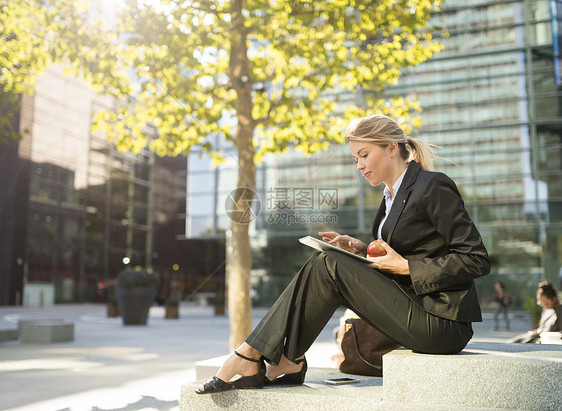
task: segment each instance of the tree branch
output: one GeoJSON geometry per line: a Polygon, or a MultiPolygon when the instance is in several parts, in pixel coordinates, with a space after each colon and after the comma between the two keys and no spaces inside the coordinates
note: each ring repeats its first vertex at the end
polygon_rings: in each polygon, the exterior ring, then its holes
{"type": "Polygon", "coordinates": [[[258,119],[253,120],[254,126],[267,123],[271,118],[272,114],[277,107],[279,107],[282,103],[282,98],[285,93],[285,90],[281,95],[276,101],[270,102],[270,106],[266,115],[258,119]]]}

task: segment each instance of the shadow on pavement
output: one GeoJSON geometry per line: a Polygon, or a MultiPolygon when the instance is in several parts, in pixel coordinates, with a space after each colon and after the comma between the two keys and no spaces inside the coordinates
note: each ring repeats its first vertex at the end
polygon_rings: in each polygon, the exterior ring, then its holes
{"type": "MultiPolygon", "coordinates": [[[[92,407],[91,411],[128,411],[148,409],[155,409],[164,411],[166,410],[170,410],[179,406],[179,402],[177,400],[173,401],[168,401],[160,400],[154,397],[150,396],[144,396],[136,402],[127,405],[121,408],[114,408],[108,409],[104,408],[92,407]]],[[[62,411],[70,411],[70,409],[65,410],[59,410],[62,411]]]]}

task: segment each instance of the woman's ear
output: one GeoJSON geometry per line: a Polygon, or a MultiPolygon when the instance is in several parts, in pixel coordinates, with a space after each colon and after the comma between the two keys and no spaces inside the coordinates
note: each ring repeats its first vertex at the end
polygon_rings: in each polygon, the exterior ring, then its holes
{"type": "Polygon", "coordinates": [[[387,148],[389,152],[389,153],[392,158],[398,154],[399,154],[399,150],[398,143],[394,142],[392,142],[387,145],[387,148]]]}

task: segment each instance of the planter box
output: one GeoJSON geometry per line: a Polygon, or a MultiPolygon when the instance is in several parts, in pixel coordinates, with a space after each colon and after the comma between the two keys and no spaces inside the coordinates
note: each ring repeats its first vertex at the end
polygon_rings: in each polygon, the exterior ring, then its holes
{"type": "Polygon", "coordinates": [[[131,287],[123,287],[117,286],[116,293],[120,312],[124,325],[146,325],[148,317],[148,312],[154,301],[157,293],[156,288],[147,286],[131,287]]]}
{"type": "Polygon", "coordinates": [[[177,306],[165,306],[165,319],[178,319],[179,317],[179,307],[177,306]]]}
{"type": "Polygon", "coordinates": [[[28,344],[47,344],[63,342],[70,342],[74,340],[74,323],[66,323],[61,320],[34,320],[32,321],[25,321],[19,324],[20,330],[20,337],[21,343],[28,344]]]}
{"type": "Polygon", "coordinates": [[[225,305],[215,305],[214,307],[214,311],[215,315],[219,316],[225,315],[225,305]]]}
{"type": "Polygon", "coordinates": [[[120,313],[119,314],[119,309],[118,305],[112,305],[108,304],[107,307],[107,317],[111,317],[111,318],[115,317],[119,317],[120,313]]]}

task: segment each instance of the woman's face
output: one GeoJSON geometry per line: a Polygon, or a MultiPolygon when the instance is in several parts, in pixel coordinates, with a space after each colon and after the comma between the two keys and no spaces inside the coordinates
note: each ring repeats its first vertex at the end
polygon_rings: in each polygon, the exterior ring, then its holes
{"type": "Polygon", "coordinates": [[[357,169],[362,173],[364,177],[372,186],[376,186],[384,182],[388,184],[393,182],[389,181],[392,177],[392,158],[390,154],[389,146],[383,147],[373,143],[353,140],[350,140],[349,145],[351,153],[357,164],[357,169]]]}

